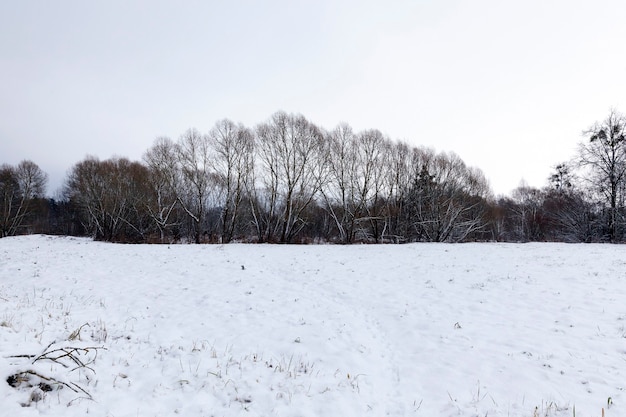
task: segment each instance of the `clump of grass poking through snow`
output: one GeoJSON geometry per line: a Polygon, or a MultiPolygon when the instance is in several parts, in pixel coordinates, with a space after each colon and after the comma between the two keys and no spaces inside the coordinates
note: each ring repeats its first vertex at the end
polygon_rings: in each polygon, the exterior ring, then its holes
{"type": "Polygon", "coordinates": [[[13,322],[14,318],[13,316],[4,316],[2,320],[0,322],[0,327],[11,328],[12,330],[13,326],[13,322]]]}

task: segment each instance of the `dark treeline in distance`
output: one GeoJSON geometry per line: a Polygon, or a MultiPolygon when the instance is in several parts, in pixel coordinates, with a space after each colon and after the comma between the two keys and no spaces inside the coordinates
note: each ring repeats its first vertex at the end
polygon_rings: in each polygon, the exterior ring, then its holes
{"type": "Polygon", "coordinates": [[[544,189],[521,185],[507,197],[494,197],[481,170],[467,166],[456,154],[443,153],[390,140],[377,130],[355,132],[345,123],[328,132],[321,129],[302,116],[278,112],[253,129],[226,119],[217,122],[207,134],[190,128],[175,141],[166,137],[158,137],[139,162],[117,157],[103,161],[88,156],[69,170],[62,195],[58,200],[43,198],[47,177],[34,162],[24,161],[17,166],[0,165],[0,236],[35,233],[89,236],[103,241],[167,243],[182,242],[209,243],[247,242],[292,243],[377,243],[503,241],[623,242],[625,238],[626,154],[626,116],[612,109],[607,118],[584,131],[585,138],[572,160],[556,166],[544,189]]]}

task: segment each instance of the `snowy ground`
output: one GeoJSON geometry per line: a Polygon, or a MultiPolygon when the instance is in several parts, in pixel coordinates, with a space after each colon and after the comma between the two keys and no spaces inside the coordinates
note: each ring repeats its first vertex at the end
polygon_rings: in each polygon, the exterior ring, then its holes
{"type": "Polygon", "coordinates": [[[33,236],[0,239],[0,415],[18,416],[258,416],[602,416],[626,415],[626,259],[624,246],[547,244],[426,244],[373,246],[183,245],[173,246],[115,245],[74,238],[33,236]]]}

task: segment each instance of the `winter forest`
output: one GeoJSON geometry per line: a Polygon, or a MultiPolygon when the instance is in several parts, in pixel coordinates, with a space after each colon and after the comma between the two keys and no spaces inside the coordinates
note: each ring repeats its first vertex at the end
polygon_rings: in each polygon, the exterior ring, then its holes
{"type": "Polygon", "coordinates": [[[354,132],[348,124],[340,124],[331,131],[323,130],[301,115],[278,112],[252,129],[224,118],[207,133],[189,129],[176,140],[159,136],[138,162],[119,157],[103,160],[90,156],[70,167],[60,198],[45,198],[47,175],[32,161],[0,166],[0,237],[38,233],[85,236],[104,241],[162,243],[186,242],[205,243],[251,242],[286,243],[379,243],[500,241],[623,242],[626,238],[626,116],[613,108],[604,120],[594,123],[583,132],[583,138],[571,160],[556,164],[543,189],[521,185],[508,196],[494,196],[481,169],[466,166],[459,156],[394,141],[377,130],[354,132]]]}

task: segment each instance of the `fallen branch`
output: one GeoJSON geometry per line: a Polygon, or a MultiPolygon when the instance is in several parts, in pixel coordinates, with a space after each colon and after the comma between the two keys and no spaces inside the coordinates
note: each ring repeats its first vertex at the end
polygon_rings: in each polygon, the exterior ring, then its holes
{"type": "Polygon", "coordinates": [[[52,350],[47,350],[39,356],[35,356],[32,362],[33,364],[39,361],[48,360],[56,363],[66,368],[70,368],[70,366],[62,360],[64,359],[68,359],[76,365],[70,372],[80,368],[85,368],[90,370],[95,373],[95,371],[89,366],[96,361],[98,350],[102,349],[107,350],[103,347],[86,347],[82,348],[69,346],[71,347],[65,347],[52,350]],[[93,352],[94,354],[87,362],[81,360],[81,356],[88,355],[93,352]]]}
{"type": "MultiPolygon", "coordinates": [[[[59,365],[71,372],[81,369],[85,369],[89,370],[95,374],[95,370],[90,365],[94,363],[97,358],[99,350],[107,350],[103,347],[93,346],[84,347],[68,346],[53,349],[54,341],[45,348],[41,354],[35,355],[23,354],[19,355],[7,356],[10,358],[22,358],[30,360],[32,366],[40,362],[48,361],[59,365]]],[[[38,388],[44,392],[48,392],[65,387],[75,393],[82,396],[78,398],[93,399],[90,393],[78,384],[74,382],[66,382],[57,378],[48,376],[39,371],[28,369],[9,376],[6,380],[9,385],[15,388],[19,388],[23,386],[27,388],[38,388]]],[[[39,394],[32,397],[31,401],[38,401],[40,397],[39,394]]],[[[38,391],[33,391],[33,395],[38,391]]]]}
{"type": "Polygon", "coordinates": [[[26,370],[7,377],[7,383],[14,388],[18,388],[23,383],[28,383],[29,388],[30,387],[38,386],[43,392],[48,392],[53,390],[53,385],[57,385],[59,387],[66,387],[76,393],[81,392],[86,395],[91,399],[91,395],[81,387],[74,383],[67,383],[52,377],[45,376],[38,372],[31,370],[26,370]],[[32,384],[28,375],[36,377],[48,383],[48,384],[41,383],[37,384],[32,384]]]}

